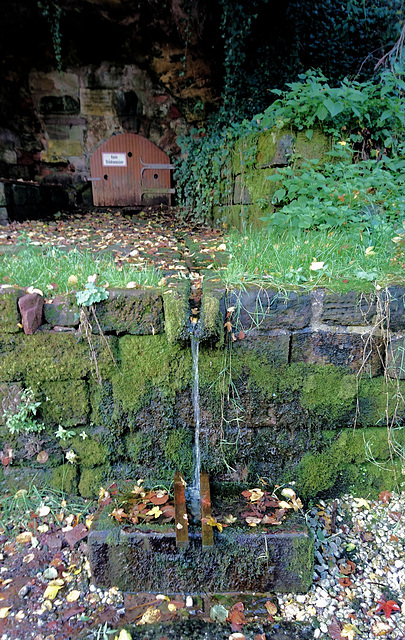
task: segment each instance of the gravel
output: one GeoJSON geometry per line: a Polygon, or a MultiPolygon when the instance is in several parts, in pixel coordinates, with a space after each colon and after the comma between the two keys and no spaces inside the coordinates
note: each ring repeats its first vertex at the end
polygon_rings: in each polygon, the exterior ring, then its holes
{"type": "MultiPolygon", "coordinates": [[[[272,594],[271,599],[277,607],[274,627],[268,624],[267,615],[258,616],[243,628],[242,632],[248,640],[278,638],[334,638],[338,640],[373,639],[380,636],[392,640],[405,640],[405,494],[385,494],[376,502],[347,496],[326,502],[321,500],[306,515],[307,521],[314,534],[315,548],[314,583],[307,594],[272,594]]],[[[128,609],[126,596],[117,589],[102,590],[92,585],[85,541],[74,547],[64,546],[57,550],[48,548],[41,536],[27,544],[10,546],[10,541],[1,536],[0,544],[0,609],[9,608],[6,618],[0,619],[0,640],[61,640],[73,638],[115,638],[114,634],[107,636],[106,631],[119,628],[125,624],[135,638],[175,638],[179,640],[195,637],[228,640],[232,632],[229,624],[215,625],[208,621],[207,613],[191,618],[187,629],[187,621],[177,619],[194,612],[192,598],[188,595],[175,621],[164,626],[137,626],[128,609]],[[45,589],[60,579],[60,588],[52,600],[45,589]]]]}

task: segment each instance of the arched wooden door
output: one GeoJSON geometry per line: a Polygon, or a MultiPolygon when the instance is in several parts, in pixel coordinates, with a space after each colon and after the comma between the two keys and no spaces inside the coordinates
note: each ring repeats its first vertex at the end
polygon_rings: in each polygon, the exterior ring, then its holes
{"type": "Polygon", "coordinates": [[[170,162],[168,155],[147,139],[139,135],[128,133],[116,135],[102,144],[92,155],[90,159],[90,164],[93,198],[94,206],[126,206],[162,203],[171,204],[171,195],[175,190],[170,188],[171,180],[170,170],[175,167],[170,162]]]}

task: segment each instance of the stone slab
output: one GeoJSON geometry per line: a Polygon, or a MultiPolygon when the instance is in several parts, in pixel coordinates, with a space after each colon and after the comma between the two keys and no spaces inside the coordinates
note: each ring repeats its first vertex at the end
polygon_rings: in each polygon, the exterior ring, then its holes
{"type": "Polygon", "coordinates": [[[113,92],[112,90],[80,88],[80,94],[81,112],[83,115],[94,116],[111,116],[115,114],[115,110],[113,104],[113,92]]]}
{"type": "Polygon", "coordinates": [[[227,308],[235,307],[232,317],[233,321],[237,321],[239,327],[245,331],[256,331],[259,335],[273,329],[300,330],[308,326],[311,319],[311,297],[306,293],[287,292],[285,295],[273,289],[251,289],[246,291],[233,291],[229,296],[223,311],[225,318],[227,308]]]}
{"type": "Polygon", "coordinates": [[[74,294],[70,294],[64,297],[58,296],[50,303],[45,303],[44,308],[44,316],[46,323],[47,323],[53,326],[70,327],[74,327],[79,324],[80,316],[80,312],[74,294]]]}
{"type": "Polygon", "coordinates": [[[323,301],[323,307],[320,318],[323,323],[329,323],[337,325],[344,325],[361,326],[370,324],[376,314],[376,297],[372,294],[361,294],[354,291],[341,294],[339,293],[326,292],[323,301]]]}
{"type": "Polygon", "coordinates": [[[257,335],[257,331],[253,330],[246,333],[242,338],[238,338],[238,333],[236,336],[236,340],[233,344],[233,349],[236,355],[240,351],[255,351],[259,357],[263,357],[267,360],[268,364],[276,365],[287,364],[289,361],[291,336],[291,332],[281,329],[269,330],[265,335],[257,335]]]}
{"type": "Polygon", "coordinates": [[[234,530],[228,529],[221,533],[215,532],[214,547],[201,549],[201,533],[191,533],[188,548],[176,549],[175,532],[161,533],[136,531],[123,528],[112,530],[91,530],[88,539],[90,565],[94,584],[102,589],[115,586],[124,591],[144,591],[161,593],[176,592],[203,594],[233,591],[243,593],[276,591],[280,593],[305,592],[311,587],[313,568],[313,539],[302,518],[293,517],[291,525],[282,525],[271,533],[234,530]]]}
{"type": "MultiPolygon", "coordinates": [[[[162,333],[164,325],[162,295],[156,290],[128,289],[109,289],[110,294],[108,299],[97,304],[97,317],[102,330],[106,333],[111,332],[117,334],[146,335],[162,333]]],[[[97,325],[93,327],[93,333],[99,333],[97,325]]]]}
{"type": "Polygon", "coordinates": [[[308,329],[292,334],[291,363],[302,362],[309,364],[331,364],[346,369],[351,373],[358,373],[361,369],[366,375],[377,376],[382,372],[382,363],[384,352],[382,339],[375,336],[371,337],[369,333],[363,334],[348,332],[313,331],[308,329]]]}

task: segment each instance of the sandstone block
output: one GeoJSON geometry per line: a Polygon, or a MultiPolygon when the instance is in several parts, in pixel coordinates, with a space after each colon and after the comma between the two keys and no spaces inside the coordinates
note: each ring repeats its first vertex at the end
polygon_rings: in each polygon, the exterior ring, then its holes
{"type": "MultiPolygon", "coordinates": [[[[96,312],[102,331],[107,333],[112,332],[118,335],[125,333],[135,335],[145,335],[163,333],[163,303],[161,294],[155,290],[127,289],[110,289],[110,294],[108,299],[97,304],[96,312]]],[[[93,332],[98,334],[98,327],[94,325],[93,332]]]]}
{"type": "Polygon", "coordinates": [[[79,309],[73,294],[71,294],[65,297],[58,296],[50,303],[45,303],[44,308],[44,313],[45,321],[53,326],[74,327],[78,325],[80,316],[79,309]]]}
{"type": "Polygon", "coordinates": [[[20,330],[19,324],[21,320],[18,308],[18,299],[25,295],[25,291],[22,289],[0,285],[0,332],[9,333],[18,333],[20,330]]]}
{"type": "Polygon", "coordinates": [[[387,374],[392,378],[405,379],[405,334],[392,335],[387,349],[386,360],[386,366],[387,374]]]}
{"type": "Polygon", "coordinates": [[[235,307],[232,318],[238,320],[238,324],[244,331],[249,330],[251,334],[263,334],[273,329],[298,330],[303,329],[309,325],[311,318],[311,300],[309,295],[305,293],[288,292],[284,295],[274,289],[251,289],[247,291],[233,291],[230,295],[223,310],[226,316],[226,308],[235,307]]]}
{"type": "Polygon", "coordinates": [[[32,294],[27,294],[18,299],[18,304],[22,318],[23,329],[25,334],[30,335],[34,334],[38,328],[42,323],[44,301],[42,296],[36,293],[32,294]]]}
{"type": "Polygon", "coordinates": [[[367,374],[373,376],[379,375],[382,369],[383,347],[382,339],[372,336],[368,333],[362,334],[347,332],[341,332],[313,331],[306,329],[299,332],[294,333],[292,337],[291,362],[303,362],[309,364],[330,364],[347,369],[350,373],[356,373],[362,370],[367,374]]]}
{"type": "Polygon", "coordinates": [[[371,323],[376,313],[376,298],[374,294],[361,294],[354,291],[342,294],[326,292],[323,301],[323,310],[320,318],[322,322],[340,325],[348,325],[359,326],[366,325],[371,323]]]}

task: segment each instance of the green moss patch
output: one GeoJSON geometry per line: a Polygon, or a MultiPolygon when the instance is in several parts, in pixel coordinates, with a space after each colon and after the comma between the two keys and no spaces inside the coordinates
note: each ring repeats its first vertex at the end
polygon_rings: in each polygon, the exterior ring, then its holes
{"type": "Polygon", "coordinates": [[[63,426],[73,426],[86,423],[88,418],[89,410],[89,395],[87,382],[83,380],[62,380],[53,382],[44,382],[40,387],[40,391],[44,398],[40,409],[41,417],[45,424],[59,424],[63,426]]]}

